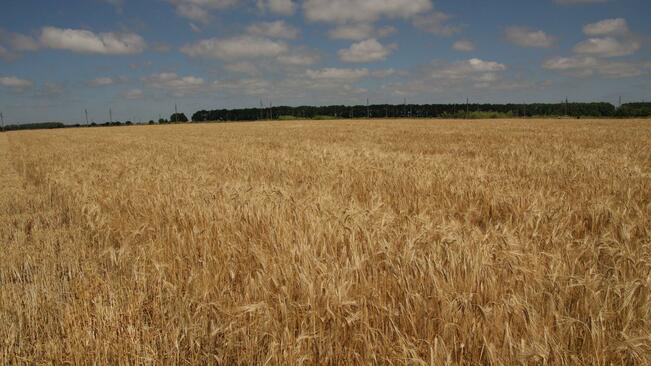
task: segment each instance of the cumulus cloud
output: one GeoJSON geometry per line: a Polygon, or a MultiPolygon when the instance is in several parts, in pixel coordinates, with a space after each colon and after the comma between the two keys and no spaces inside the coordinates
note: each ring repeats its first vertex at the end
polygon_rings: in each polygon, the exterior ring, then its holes
{"type": "Polygon", "coordinates": [[[254,96],[262,96],[271,94],[272,88],[272,82],[263,79],[253,78],[249,78],[245,79],[230,80],[220,81],[215,81],[212,86],[218,91],[223,91],[235,94],[242,94],[254,96]]]}
{"type": "Polygon", "coordinates": [[[449,19],[451,19],[451,16],[442,12],[433,12],[433,13],[416,17],[413,21],[414,26],[428,32],[441,36],[450,36],[461,31],[461,27],[457,25],[452,25],[448,24],[449,19]]]}
{"type": "Polygon", "coordinates": [[[193,76],[180,76],[175,73],[158,73],[142,79],[148,85],[152,87],[165,90],[174,95],[181,96],[192,94],[200,90],[205,85],[205,81],[201,78],[193,76]]]}
{"type": "Polygon", "coordinates": [[[286,65],[299,66],[303,66],[310,65],[316,63],[319,59],[319,54],[315,51],[302,48],[292,49],[289,53],[277,57],[279,63],[286,65]]]}
{"type": "Polygon", "coordinates": [[[101,33],[97,34],[87,30],[73,29],[64,29],[52,27],[46,27],[41,30],[40,43],[44,46],[49,48],[67,50],[82,53],[90,53],[110,55],[119,55],[140,53],[145,49],[146,43],[142,37],[133,33],[101,33]]]}
{"type": "Polygon", "coordinates": [[[471,59],[437,67],[436,67],[431,71],[430,76],[437,79],[454,79],[477,78],[480,80],[494,77],[496,72],[500,72],[506,70],[506,65],[493,61],[486,61],[476,58],[471,59]]]}
{"type": "Polygon", "coordinates": [[[559,4],[566,5],[587,4],[605,3],[609,1],[610,0],[554,0],[554,2],[559,4]]]}
{"type": "Polygon", "coordinates": [[[375,39],[370,39],[352,44],[349,48],[345,49],[339,50],[338,54],[341,61],[352,63],[364,63],[384,60],[391,52],[395,47],[394,45],[386,46],[383,45],[375,39]]]}
{"type": "Polygon", "coordinates": [[[178,16],[184,17],[197,22],[206,23],[210,22],[211,18],[210,12],[214,10],[222,9],[230,7],[238,3],[238,0],[170,0],[171,3],[175,5],[178,16]]]}
{"type": "Polygon", "coordinates": [[[89,81],[88,84],[89,86],[93,87],[106,86],[114,84],[114,80],[112,78],[108,77],[99,77],[97,78],[89,81]]]}
{"type": "Polygon", "coordinates": [[[385,0],[306,0],[303,4],[303,8],[306,18],[311,21],[342,23],[351,22],[371,23],[382,17],[397,18],[408,18],[418,14],[425,13],[432,9],[432,4],[430,0],[393,0],[389,1],[385,0]]]}
{"type": "Polygon", "coordinates": [[[584,33],[589,36],[620,36],[629,34],[629,30],[628,25],[626,20],[622,18],[615,18],[613,19],[606,19],[598,22],[585,25],[583,29],[584,33]]]}
{"type": "Polygon", "coordinates": [[[23,79],[13,76],[0,76],[0,86],[15,90],[21,90],[29,88],[33,86],[33,82],[28,80],[23,79]]]}
{"type": "Polygon", "coordinates": [[[253,62],[247,61],[243,61],[239,62],[230,63],[223,66],[228,71],[236,73],[239,73],[251,75],[255,75],[259,74],[258,67],[253,62]]]}
{"type": "Polygon", "coordinates": [[[9,42],[12,48],[18,51],[33,51],[38,50],[39,46],[38,42],[32,37],[24,34],[12,33],[9,37],[9,42]]]}
{"type": "Polygon", "coordinates": [[[267,11],[278,14],[287,16],[292,15],[295,11],[296,5],[293,0],[258,0],[257,3],[259,9],[263,11],[267,11]]]}
{"type": "Polygon", "coordinates": [[[453,49],[458,51],[465,52],[470,52],[475,50],[475,45],[472,41],[466,40],[458,40],[460,41],[456,41],[453,45],[453,49]]]}
{"type": "Polygon", "coordinates": [[[629,55],[637,52],[640,48],[640,43],[630,31],[626,20],[622,18],[615,18],[611,19],[606,19],[598,22],[585,25],[583,30],[586,35],[592,37],[579,43],[574,48],[574,52],[580,54],[601,57],[613,57],[629,55]]]}
{"type": "Polygon", "coordinates": [[[650,66],[649,64],[633,62],[614,62],[590,56],[574,56],[572,57],[556,57],[548,60],[543,63],[543,68],[556,71],[563,72],[569,75],[579,77],[586,77],[594,75],[598,75],[610,78],[620,78],[635,77],[647,73],[650,66]]]}
{"type": "Polygon", "coordinates": [[[5,48],[1,45],[0,46],[0,59],[2,59],[11,60],[15,58],[15,55],[11,52],[5,48]]]}
{"type": "Polygon", "coordinates": [[[371,71],[371,76],[378,78],[385,78],[400,74],[401,74],[401,72],[393,68],[390,68],[386,69],[380,69],[371,71]]]}
{"type": "Polygon", "coordinates": [[[358,23],[360,24],[345,25],[341,25],[335,28],[329,32],[330,38],[337,39],[359,40],[366,39],[372,36],[375,29],[373,25],[364,23],[358,23]]]}
{"type": "Polygon", "coordinates": [[[274,38],[294,39],[298,37],[299,33],[298,29],[286,23],[285,21],[280,20],[278,21],[268,22],[264,22],[256,23],[251,25],[247,28],[247,32],[252,35],[256,36],[274,38]]]}
{"type": "Polygon", "coordinates": [[[397,28],[390,26],[383,27],[376,29],[372,24],[362,23],[356,24],[343,24],[336,27],[329,32],[329,37],[333,39],[342,39],[360,41],[366,39],[372,38],[385,37],[395,32],[397,28]]]}
{"type": "Polygon", "coordinates": [[[612,57],[629,55],[637,52],[640,48],[639,42],[633,39],[626,39],[622,40],[612,37],[605,37],[601,38],[591,38],[581,42],[574,47],[574,52],[581,54],[608,57],[612,57]]]}
{"type": "Polygon", "coordinates": [[[306,76],[311,79],[318,80],[343,81],[355,81],[365,77],[369,76],[370,73],[368,69],[364,68],[351,69],[347,68],[322,68],[324,69],[314,70],[310,69],[306,71],[306,76]]]}
{"type": "Polygon", "coordinates": [[[141,99],[144,97],[144,92],[140,89],[132,89],[122,93],[122,97],[126,99],[132,100],[141,99]]]}
{"type": "Polygon", "coordinates": [[[393,92],[400,95],[417,94],[445,93],[455,90],[462,90],[468,88],[505,88],[508,86],[511,88],[516,88],[516,83],[504,81],[503,73],[507,70],[507,66],[501,63],[494,61],[487,61],[476,58],[449,63],[449,62],[436,61],[431,64],[412,74],[411,78],[406,81],[402,81],[388,86],[393,92]]]}
{"type": "Polygon", "coordinates": [[[215,38],[203,40],[196,43],[187,45],[182,47],[180,51],[191,57],[201,57],[214,58],[226,60],[249,59],[253,59],[261,57],[276,57],[287,53],[289,49],[288,45],[281,41],[277,41],[255,36],[244,35],[231,38],[221,39],[215,38]]]}
{"type": "Polygon", "coordinates": [[[526,27],[513,26],[506,28],[505,33],[506,39],[512,43],[522,47],[543,48],[548,48],[554,45],[555,41],[555,38],[541,30],[533,30],[526,27]]]}

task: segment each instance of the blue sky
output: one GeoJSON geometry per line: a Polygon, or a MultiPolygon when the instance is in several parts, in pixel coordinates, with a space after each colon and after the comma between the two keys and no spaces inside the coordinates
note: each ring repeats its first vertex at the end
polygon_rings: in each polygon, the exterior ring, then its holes
{"type": "Polygon", "coordinates": [[[438,0],[65,0],[4,1],[0,13],[0,108],[7,122],[49,121],[81,122],[86,108],[92,121],[104,122],[111,108],[114,120],[144,121],[170,115],[176,103],[188,116],[200,109],[259,106],[260,101],[277,105],[363,104],[368,97],[372,103],[400,103],[406,98],[413,103],[438,103],[461,102],[467,97],[476,102],[556,102],[561,100],[617,102],[620,94],[626,102],[651,99],[651,21],[651,3],[647,0],[438,0]]]}

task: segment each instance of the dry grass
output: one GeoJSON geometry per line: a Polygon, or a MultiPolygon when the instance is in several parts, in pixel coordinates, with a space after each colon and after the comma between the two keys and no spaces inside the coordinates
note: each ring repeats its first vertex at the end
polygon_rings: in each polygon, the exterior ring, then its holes
{"type": "Polygon", "coordinates": [[[537,121],[362,121],[294,122],[60,130],[0,133],[0,363],[145,364],[458,364],[641,365],[651,363],[651,121],[537,121]]]}

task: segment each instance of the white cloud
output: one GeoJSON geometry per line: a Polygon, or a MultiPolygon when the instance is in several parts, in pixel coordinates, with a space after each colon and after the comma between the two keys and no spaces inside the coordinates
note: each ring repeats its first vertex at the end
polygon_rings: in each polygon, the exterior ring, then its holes
{"type": "Polygon", "coordinates": [[[554,45],[555,41],[554,37],[549,35],[541,30],[535,30],[525,27],[512,26],[514,27],[506,27],[505,34],[507,40],[519,46],[523,47],[544,48],[548,48],[554,45]]]}
{"type": "Polygon", "coordinates": [[[174,73],[159,73],[142,79],[148,85],[155,88],[163,89],[175,95],[182,96],[194,93],[200,90],[204,86],[205,82],[202,78],[191,76],[186,76],[182,77],[174,73]]]}
{"type": "Polygon", "coordinates": [[[238,0],[170,0],[171,3],[175,5],[177,13],[181,16],[197,22],[207,23],[211,20],[210,11],[214,10],[227,8],[238,3],[238,0]]]}
{"type": "Polygon", "coordinates": [[[99,77],[88,82],[88,85],[93,87],[106,86],[114,84],[114,80],[112,78],[108,77],[99,77]]]}
{"type": "Polygon", "coordinates": [[[255,36],[274,38],[294,39],[298,37],[299,33],[298,29],[286,23],[285,21],[279,20],[280,21],[266,22],[257,23],[250,25],[247,29],[248,33],[255,36]]]}
{"type": "Polygon", "coordinates": [[[432,4],[430,0],[305,0],[303,4],[303,8],[306,18],[311,21],[332,22],[340,23],[351,22],[357,22],[368,23],[373,22],[382,17],[399,18],[408,18],[428,11],[432,9],[432,4]]]}
{"type": "Polygon", "coordinates": [[[169,44],[162,42],[156,42],[156,43],[152,45],[151,49],[157,52],[162,52],[160,53],[168,52],[171,50],[171,46],[169,44]]]}
{"type": "Polygon", "coordinates": [[[472,41],[466,40],[459,40],[453,44],[453,49],[458,51],[465,52],[470,52],[475,50],[475,45],[472,41]]]}
{"type": "Polygon", "coordinates": [[[292,50],[287,54],[279,56],[277,59],[281,64],[297,66],[303,66],[310,65],[316,63],[319,59],[319,55],[314,51],[299,48],[292,50]]]}
{"type": "Polygon", "coordinates": [[[359,23],[357,24],[345,24],[339,25],[329,32],[329,37],[333,39],[342,39],[358,41],[371,38],[384,37],[388,36],[396,31],[396,27],[388,26],[377,29],[371,24],[365,23],[359,23]]]}
{"type": "Polygon", "coordinates": [[[65,87],[61,84],[53,82],[45,81],[41,89],[37,91],[37,95],[41,96],[50,97],[50,98],[59,96],[65,93],[66,91],[65,87]]]}
{"type": "Polygon", "coordinates": [[[364,63],[384,60],[391,52],[394,46],[390,46],[386,47],[374,39],[367,40],[352,44],[349,48],[340,50],[338,52],[340,60],[344,62],[355,63],[364,63]]]}
{"type": "Polygon", "coordinates": [[[543,68],[556,71],[564,72],[570,75],[578,77],[587,77],[596,74],[610,78],[620,78],[635,77],[646,73],[650,65],[642,63],[628,62],[613,62],[590,56],[576,56],[572,57],[558,57],[547,60],[543,64],[543,68]]]}
{"type": "Polygon", "coordinates": [[[230,93],[237,94],[241,93],[246,95],[259,96],[271,94],[272,87],[272,83],[264,79],[252,78],[247,79],[243,79],[220,81],[215,81],[213,85],[218,91],[223,90],[230,93]]]}
{"type": "Polygon", "coordinates": [[[380,69],[371,71],[371,76],[378,78],[385,78],[400,74],[401,73],[397,70],[393,68],[390,68],[386,69],[380,69]]]}
{"type": "Polygon", "coordinates": [[[591,38],[581,42],[574,47],[574,52],[581,54],[584,54],[597,56],[610,57],[625,56],[636,52],[640,49],[640,45],[638,41],[631,39],[619,40],[612,37],[604,37],[602,38],[591,38]]]}
{"type": "Polygon", "coordinates": [[[416,17],[413,22],[414,26],[415,26],[425,31],[441,36],[450,36],[461,31],[461,27],[457,25],[452,25],[446,24],[451,17],[451,16],[445,13],[441,12],[433,12],[433,13],[426,15],[416,17]]]}
{"type": "Polygon", "coordinates": [[[468,60],[455,63],[448,67],[442,69],[435,73],[435,75],[443,75],[455,77],[458,76],[464,76],[470,73],[481,72],[494,72],[506,70],[506,65],[492,61],[485,61],[477,58],[473,58],[468,60]]]}
{"type": "Polygon", "coordinates": [[[113,6],[114,6],[117,12],[120,13],[122,12],[122,5],[123,7],[124,0],[104,0],[104,1],[113,6]]]}
{"type": "Polygon", "coordinates": [[[132,100],[140,99],[144,97],[144,92],[140,89],[132,89],[128,91],[127,91],[122,94],[123,98],[127,99],[132,100]]]}
{"type": "Polygon", "coordinates": [[[622,18],[616,18],[614,19],[607,19],[594,23],[585,25],[583,29],[584,33],[589,36],[620,36],[629,34],[629,30],[628,25],[626,20],[622,18]]]}
{"type": "Polygon", "coordinates": [[[5,59],[10,60],[14,58],[14,54],[9,51],[1,45],[0,46],[0,59],[5,59]]]}
{"type": "Polygon", "coordinates": [[[104,33],[96,34],[90,31],[75,29],[64,29],[52,27],[44,27],[41,32],[40,41],[43,46],[55,49],[69,50],[75,52],[83,53],[112,54],[116,55],[140,53],[145,49],[146,44],[142,37],[133,33],[104,33]]]}
{"type": "Polygon", "coordinates": [[[239,62],[231,63],[224,65],[225,69],[231,72],[240,73],[251,75],[257,75],[259,72],[258,68],[253,62],[247,61],[243,61],[239,62]]]}
{"type": "Polygon", "coordinates": [[[21,90],[29,88],[33,86],[33,82],[28,80],[18,78],[14,76],[3,76],[5,77],[0,76],[0,86],[16,90],[21,90]]]}
{"type": "Polygon", "coordinates": [[[610,1],[608,0],[554,0],[554,2],[559,4],[566,5],[586,4],[590,4],[603,3],[610,1]]]}
{"type": "Polygon", "coordinates": [[[9,41],[13,49],[20,51],[33,51],[38,50],[39,46],[38,42],[32,37],[24,34],[12,33],[10,37],[9,41]]]}
{"type": "Polygon", "coordinates": [[[270,11],[270,12],[286,16],[291,15],[295,12],[296,4],[291,0],[258,0],[257,2],[258,8],[264,11],[270,11]]]}
{"type": "Polygon", "coordinates": [[[476,58],[466,60],[448,64],[434,65],[428,73],[428,77],[432,79],[441,81],[450,84],[454,84],[465,81],[469,81],[487,83],[499,80],[499,74],[507,69],[506,65],[493,61],[486,61],[476,58]]]}
{"type": "Polygon", "coordinates": [[[193,57],[201,57],[216,58],[226,60],[248,59],[253,59],[261,57],[276,57],[286,53],[289,49],[286,43],[280,41],[276,41],[260,37],[250,36],[246,35],[225,39],[219,39],[215,38],[203,40],[193,44],[186,45],[181,48],[181,52],[193,57]]]}
{"type": "Polygon", "coordinates": [[[335,28],[329,32],[330,38],[336,39],[359,40],[366,39],[372,36],[375,29],[371,24],[363,23],[347,25],[341,25],[335,28]]]}
{"type": "Polygon", "coordinates": [[[344,68],[325,68],[318,70],[313,70],[311,69],[306,71],[306,76],[311,79],[318,80],[343,81],[355,81],[365,77],[369,76],[369,70],[365,68],[352,69],[344,68]]]}
{"type": "Polygon", "coordinates": [[[459,61],[453,63],[437,61],[413,73],[408,80],[385,86],[395,93],[401,95],[443,93],[449,93],[453,91],[466,90],[470,88],[492,89],[505,88],[516,88],[516,83],[504,80],[503,75],[507,68],[504,64],[493,61],[487,61],[475,58],[459,61]]]}

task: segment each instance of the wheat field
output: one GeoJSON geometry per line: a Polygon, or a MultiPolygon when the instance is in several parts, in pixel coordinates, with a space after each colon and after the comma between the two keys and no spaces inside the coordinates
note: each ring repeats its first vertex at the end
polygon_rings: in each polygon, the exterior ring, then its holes
{"type": "Polygon", "coordinates": [[[0,364],[348,365],[352,364],[435,365],[643,365],[651,363],[651,122],[647,120],[505,120],[485,121],[403,120],[395,121],[308,121],[148,126],[0,133],[0,364]]]}

